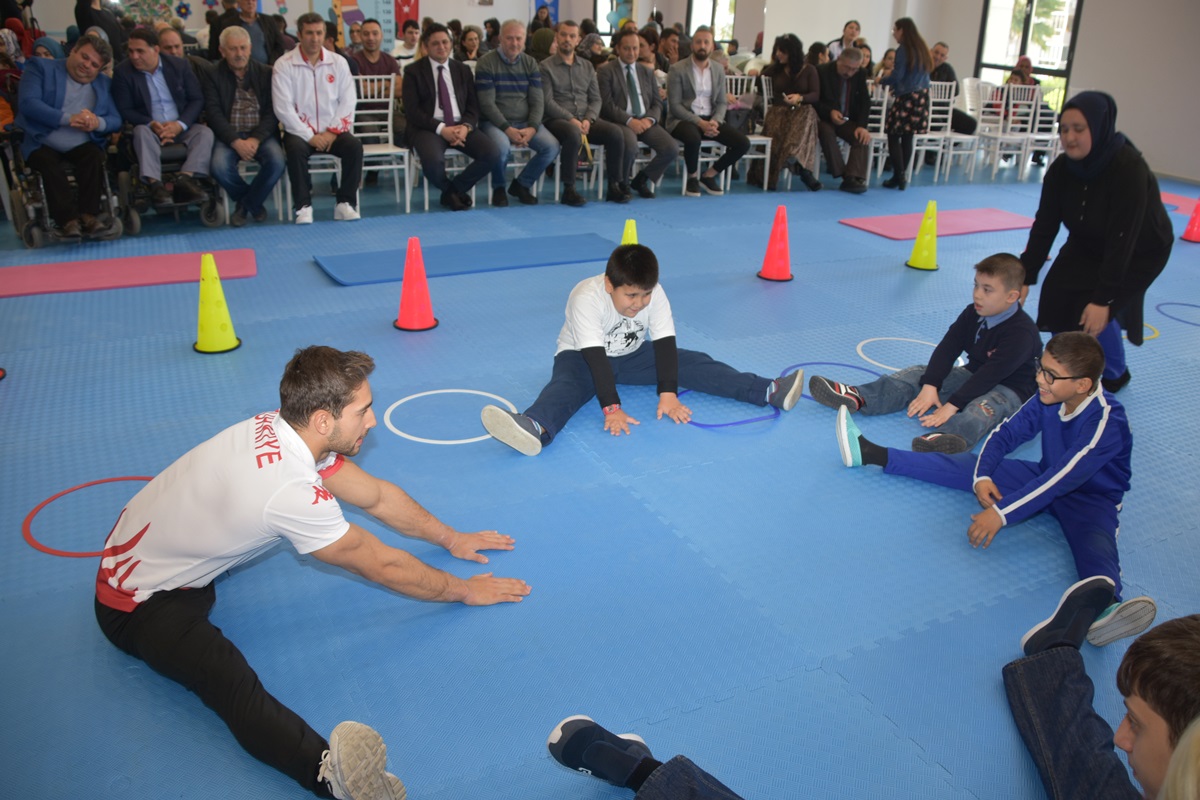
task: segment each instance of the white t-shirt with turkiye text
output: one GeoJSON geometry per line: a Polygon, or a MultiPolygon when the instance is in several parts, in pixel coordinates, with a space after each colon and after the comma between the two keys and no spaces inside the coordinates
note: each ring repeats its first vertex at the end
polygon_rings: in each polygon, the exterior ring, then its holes
{"type": "Polygon", "coordinates": [[[609,357],[618,357],[635,352],[648,337],[653,341],[676,335],[669,301],[661,284],[654,287],[649,303],[634,317],[626,317],[618,313],[609,294],[605,289],[605,276],[601,274],[584,280],[575,286],[569,297],[566,309],[566,319],[558,338],[556,354],[566,351],[601,346],[609,357]]]}
{"type": "Polygon", "coordinates": [[[97,597],[103,605],[130,612],[157,591],[205,587],[222,573],[253,558],[285,539],[302,555],[336,542],[350,528],[335,497],[323,487],[321,478],[335,473],[343,463],[341,455],[331,455],[318,464],[299,435],[274,410],[234,425],[192,449],[158,475],[128,502],[105,542],[97,577],[97,597]]]}

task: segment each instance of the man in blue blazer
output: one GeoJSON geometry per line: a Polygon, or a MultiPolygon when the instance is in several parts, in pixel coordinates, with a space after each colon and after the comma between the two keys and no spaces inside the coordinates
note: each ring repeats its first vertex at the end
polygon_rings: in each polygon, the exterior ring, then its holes
{"type": "Polygon", "coordinates": [[[128,45],[129,58],[116,66],[113,78],[113,97],[124,121],[133,125],[133,147],[142,179],[150,187],[154,205],[203,202],[208,194],[193,179],[194,175],[208,176],[214,138],[211,130],[198,121],[205,104],[203,89],[187,61],[160,53],[157,35],[151,30],[139,28],[130,33],[128,45]],[[161,147],[178,142],[187,147],[187,158],[175,183],[173,197],[162,184],[161,147]]]}
{"type": "Polygon", "coordinates": [[[112,222],[101,215],[101,202],[104,185],[105,135],[121,128],[121,118],[111,98],[111,80],[101,72],[111,59],[111,49],[104,39],[93,33],[81,36],[66,59],[56,60],[33,58],[27,61],[19,91],[16,124],[26,132],[21,145],[22,155],[27,164],[42,176],[49,211],[63,237],[100,237],[108,233],[112,222]],[[77,191],[72,192],[64,167],[70,163],[75,176],[77,191]]]}

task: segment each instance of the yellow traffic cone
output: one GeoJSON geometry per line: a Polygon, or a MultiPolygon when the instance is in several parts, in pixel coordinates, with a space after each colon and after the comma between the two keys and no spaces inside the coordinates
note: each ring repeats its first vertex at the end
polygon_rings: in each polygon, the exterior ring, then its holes
{"type": "Polygon", "coordinates": [[[199,299],[197,340],[193,347],[196,352],[212,354],[228,352],[240,346],[241,341],[236,337],[213,256],[207,253],[202,256],[199,299]]]}
{"type": "Polygon", "coordinates": [[[921,270],[933,271],[938,269],[937,260],[937,242],[936,201],[929,200],[910,258],[906,263],[908,267],[921,270]]]}
{"type": "Polygon", "coordinates": [[[638,244],[637,232],[635,220],[629,218],[625,224],[623,234],[621,241],[621,245],[634,244],[638,244]]]}

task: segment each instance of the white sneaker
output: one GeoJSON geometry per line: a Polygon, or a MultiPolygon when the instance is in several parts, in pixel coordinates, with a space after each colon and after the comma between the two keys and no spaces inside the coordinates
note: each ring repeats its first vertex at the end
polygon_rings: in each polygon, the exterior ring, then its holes
{"type": "Polygon", "coordinates": [[[309,205],[301,208],[295,214],[295,224],[313,224],[313,208],[309,205]]]}
{"type": "Polygon", "coordinates": [[[331,792],[337,800],[404,800],[406,793],[400,780],[386,771],[386,747],[377,731],[359,722],[345,721],[336,726],[329,738],[330,749],[323,754],[317,780],[326,782],[331,792]]]}
{"type": "Polygon", "coordinates": [[[1140,634],[1152,624],[1155,618],[1157,609],[1154,600],[1146,596],[1140,596],[1118,603],[1111,604],[1090,626],[1087,635],[1087,641],[1095,646],[1104,646],[1120,639],[1140,634]]]}
{"type": "Polygon", "coordinates": [[[356,208],[345,202],[340,202],[335,206],[334,215],[334,219],[338,221],[351,221],[361,219],[360,214],[356,208]]]}

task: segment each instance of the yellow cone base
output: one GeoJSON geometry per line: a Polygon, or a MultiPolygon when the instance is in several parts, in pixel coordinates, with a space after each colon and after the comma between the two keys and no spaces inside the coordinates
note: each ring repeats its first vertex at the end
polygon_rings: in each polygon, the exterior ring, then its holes
{"type": "Polygon", "coordinates": [[[924,271],[935,271],[939,269],[939,265],[935,263],[929,264],[925,261],[923,259],[921,264],[915,264],[909,261],[905,261],[905,266],[914,269],[924,271]]]}
{"type": "Polygon", "coordinates": [[[222,349],[217,350],[211,349],[202,349],[199,342],[193,344],[193,350],[198,353],[205,354],[218,354],[228,352],[235,350],[241,346],[242,342],[238,337],[232,346],[222,349]]]}
{"type": "Polygon", "coordinates": [[[927,205],[910,258],[905,262],[905,266],[914,269],[926,271],[934,271],[938,269],[937,260],[937,241],[936,202],[930,200],[927,205]]]}

